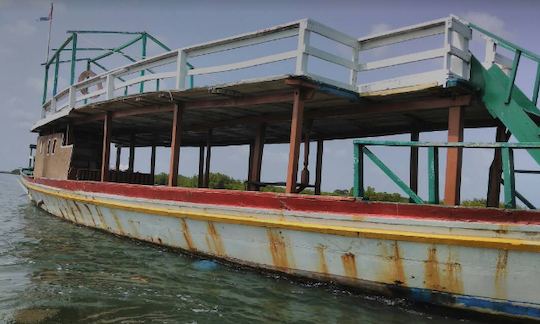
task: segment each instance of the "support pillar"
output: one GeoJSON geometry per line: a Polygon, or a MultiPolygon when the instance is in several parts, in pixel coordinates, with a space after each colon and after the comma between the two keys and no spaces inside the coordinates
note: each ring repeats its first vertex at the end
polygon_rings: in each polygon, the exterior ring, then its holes
{"type": "Polygon", "coordinates": [[[309,185],[310,174],[309,171],[309,165],[310,143],[310,130],[312,125],[312,121],[310,120],[305,123],[306,126],[304,130],[304,144],[303,142],[304,151],[303,164],[303,168],[301,172],[301,181],[302,187],[300,191],[302,190],[309,185]]]}
{"type": "Polygon", "coordinates": [[[212,129],[209,129],[208,131],[206,149],[205,169],[204,176],[204,180],[203,187],[207,188],[209,187],[210,175],[210,170],[211,150],[212,129]]]}
{"type": "Polygon", "coordinates": [[[315,195],[320,195],[321,193],[322,170],[323,152],[323,145],[324,143],[322,139],[318,139],[317,142],[316,162],[315,181],[315,195]]]}
{"type": "Polygon", "coordinates": [[[198,182],[198,188],[202,188],[204,185],[204,171],[205,151],[205,147],[204,145],[200,145],[199,150],[199,163],[198,182]]]}
{"type": "Polygon", "coordinates": [[[120,171],[120,167],[121,153],[121,147],[122,146],[118,145],[116,147],[116,153],[115,170],[116,172],[120,171]]]}
{"type": "Polygon", "coordinates": [[[128,172],[132,173],[134,172],[134,168],[135,150],[135,134],[132,133],[130,138],[129,157],[128,172]]]}
{"type": "MultiPolygon", "coordinates": [[[[249,180],[253,182],[260,182],[261,176],[261,171],[263,154],[265,138],[266,125],[263,123],[258,126],[256,133],[255,140],[253,144],[252,149],[250,153],[250,164],[251,162],[249,180]]],[[[249,183],[248,189],[252,191],[259,191],[259,185],[257,184],[249,183]]]]}
{"type": "Polygon", "coordinates": [[[111,124],[112,120],[110,112],[107,112],[104,119],[103,130],[103,143],[102,152],[101,175],[101,182],[105,182],[109,180],[109,174],[110,152],[111,130],[111,124]]]}
{"type": "MultiPolygon", "coordinates": [[[[502,164],[502,153],[500,148],[494,149],[494,157],[491,165],[489,171],[488,189],[487,196],[487,207],[499,207],[501,186],[502,164]]],[[[496,129],[496,142],[504,142],[508,141],[509,137],[506,132],[506,128],[502,125],[499,125],[496,129]]]]}
{"type": "Polygon", "coordinates": [[[151,149],[150,169],[150,174],[152,178],[155,182],[155,170],[156,152],[156,145],[154,144],[152,144],[151,149]]]}
{"type": "Polygon", "coordinates": [[[288,163],[288,168],[286,180],[286,193],[295,193],[296,191],[297,178],[298,166],[299,152],[301,140],[303,120],[304,100],[301,89],[296,89],[294,92],[294,97],[292,113],[290,136],[289,158],[288,163]]]}
{"type": "MultiPolygon", "coordinates": [[[[418,160],[419,154],[419,147],[410,147],[410,172],[409,185],[411,189],[414,193],[418,194],[418,168],[419,164],[418,160]]],[[[415,131],[411,132],[411,141],[415,142],[419,141],[419,132],[415,130],[415,131]]]]}
{"type": "MultiPolygon", "coordinates": [[[[445,205],[459,205],[460,201],[461,170],[462,168],[462,148],[449,148],[447,151],[446,176],[445,187],[445,200],[444,198],[445,205]]],[[[462,142],[464,129],[463,121],[464,113],[464,107],[459,106],[449,108],[448,125],[448,142],[462,142]]]]}
{"type": "Polygon", "coordinates": [[[177,186],[179,163],[180,149],[182,129],[181,128],[183,108],[180,104],[175,104],[173,108],[173,118],[171,140],[171,150],[168,180],[168,186],[177,186]]]}

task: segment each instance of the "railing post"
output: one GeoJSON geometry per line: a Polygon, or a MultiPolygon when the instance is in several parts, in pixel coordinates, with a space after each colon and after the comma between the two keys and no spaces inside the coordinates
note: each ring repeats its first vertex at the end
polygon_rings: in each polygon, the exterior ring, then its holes
{"type": "Polygon", "coordinates": [[[176,86],[175,88],[178,90],[185,90],[186,88],[187,65],[187,54],[184,50],[179,50],[178,52],[177,65],[176,86]]]}
{"type": "Polygon", "coordinates": [[[507,87],[507,90],[505,103],[507,104],[510,102],[513,88],[514,84],[517,74],[517,70],[518,68],[521,55],[521,50],[517,49],[516,48],[513,61],[512,68],[510,76],[510,81],[507,87]]]}
{"type": "Polygon", "coordinates": [[[485,53],[484,64],[484,68],[489,69],[495,62],[497,45],[493,39],[486,36],[485,40],[486,42],[485,53]]]}
{"type": "Polygon", "coordinates": [[[354,159],[353,157],[354,165],[354,179],[353,192],[353,196],[359,198],[364,196],[364,190],[363,167],[363,146],[358,144],[354,144],[354,159]]]}
{"type": "Polygon", "coordinates": [[[50,101],[50,111],[52,112],[56,112],[57,104],[57,100],[55,96],[53,96],[50,101]]]}
{"type": "Polygon", "coordinates": [[[505,208],[516,208],[515,185],[514,163],[513,152],[511,148],[507,147],[503,147],[502,150],[503,172],[504,186],[504,192],[505,208]]]}
{"type": "Polygon", "coordinates": [[[70,81],[70,85],[72,85],[75,83],[76,63],[77,43],[77,33],[73,33],[72,36],[72,41],[71,62],[70,81]]]}
{"type": "Polygon", "coordinates": [[[114,98],[114,92],[115,88],[114,83],[114,75],[110,74],[108,74],[106,78],[106,99],[109,100],[114,98]]]}
{"type": "Polygon", "coordinates": [[[355,47],[352,48],[352,55],[353,67],[350,71],[350,76],[349,80],[350,84],[353,89],[357,89],[358,66],[359,60],[359,54],[360,46],[359,42],[357,42],[355,47]]]}
{"type": "Polygon", "coordinates": [[[429,204],[439,204],[440,200],[439,195],[439,147],[429,146],[428,149],[428,166],[429,196],[429,204]]]}
{"type": "Polygon", "coordinates": [[[307,70],[308,60],[308,56],[305,49],[309,46],[310,38],[310,31],[306,28],[308,28],[308,20],[304,20],[300,22],[299,27],[298,41],[296,62],[295,75],[302,75],[306,74],[307,70]]]}
{"type": "Polygon", "coordinates": [[[74,86],[70,86],[69,91],[69,109],[71,109],[75,108],[76,102],[76,90],[74,86]]]}
{"type": "Polygon", "coordinates": [[[56,55],[55,63],[55,67],[53,85],[53,96],[57,94],[58,77],[59,67],[59,63],[60,55],[61,51],[58,51],[56,55]]]}

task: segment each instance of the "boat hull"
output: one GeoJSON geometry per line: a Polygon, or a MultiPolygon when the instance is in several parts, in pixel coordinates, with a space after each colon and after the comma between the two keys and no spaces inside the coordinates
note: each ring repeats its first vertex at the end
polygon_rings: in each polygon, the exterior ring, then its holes
{"type": "MultiPolygon", "coordinates": [[[[389,296],[399,295],[413,301],[517,317],[540,319],[540,226],[533,222],[514,222],[458,221],[416,217],[392,217],[386,214],[362,213],[362,203],[358,203],[358,212],[320,209],[318,198],[308,197],[303,210],[291,204],[282,208],[258,207],[237,197],[237,204],[183,201],[167,199],[144,198],[147,186],[110,184],[143,192],[137,196],[100,191],[94,186],[106,186],[75,181],[41,182],[23,177],[22,182],[32,200],[42,209],[54,215],[73,222],[123,236],[206,255],[253,267],[342,284],[389,296]]],[[[252,200],[271,200],[280,195],[255,193],[252,200]]],[[[219,200],[220,191],[205,190],[206,200],[213,195],[219,200]]],[[[168,188],[160,196],[168,197],[177,188],[168,188]]],[[[325,205],[340,204],[329,200],[325,205]]],[[[198,189],[193,189],[191,196],[195,196],[198,189]]],[[[177,195],[185,195],[185,189],[177,195]]]]}

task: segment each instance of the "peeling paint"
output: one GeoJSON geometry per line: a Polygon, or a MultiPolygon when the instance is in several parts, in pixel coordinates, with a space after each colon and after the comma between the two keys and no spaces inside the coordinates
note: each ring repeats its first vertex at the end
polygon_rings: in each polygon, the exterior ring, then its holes
{"type": "Polygon", "coordinates": [[[322,245],[317,245],[316,248],[318,256],[318,272],[326,274],[329,274],[328,267],[326,260],[325,253],[326,246],[322,245]]]}
{"type": "Polygon", "coordinates": [[[182,229],[182,232],[187,245],[187,248],[192,251],[196,250],[195,244],[193,242],[188,226],[186,220],[182,218],[180,221],[182,229]]]}
{"type": "Polygon", "coordinates": [[[346,253],[341,256],[341,258],[345,274],[347,277],[354,278],[358,278],[358,276],[356,264],[355,255],[351,253],[346,253]]]}
{"type": "Polygon", "coordinates": [[[287,249],[285,241],[280,232],[276,230],[271,229],[267,229],[267,234],[269,242],[269,246],[272,257],[273,265],[277,267],[283,269],[288,270],[290,269],[289,265],[287,249]]]}
{"type": "Polygon", "coordinates": [[[499,250],[498,256],[494,281],[495,295],[497,298],[506,299],[507,295],[507,274],[508,256],[509,250],[499,250]]]}

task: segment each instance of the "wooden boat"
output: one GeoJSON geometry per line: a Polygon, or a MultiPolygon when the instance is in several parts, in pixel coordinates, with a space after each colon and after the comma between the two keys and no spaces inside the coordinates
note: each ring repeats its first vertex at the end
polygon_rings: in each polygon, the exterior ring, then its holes
{"type": "MultiPolygon", "coordinates": [[[[124,236],[249,266],[356,287],[372,293],[404,297],[408,300],[513,317],[540,319],[540,213],[515,189],[512,151],[523,148],[540,164],[537,92],[530,100],[513,84],[521,54],[540,61],[539,57],[455,16],[358,39],[308,19],[252,33],[166,52],[75,83],[76,53],[72,57],[72,85],[48,98],[46,75],[43,117],[32,129],[39,133],[32,176],[25,175],[20,180],[38,207],[68,221],[124,236]],[[323,141],[412,132],[412,142],[354,141],[354,197],[320,196],[323,141]],[[490,177],[489,208],[466,208],[459,205],[462,150],[470,147],[492,149],[496,151],[490,177]],[[247,191],[208,189],[211,146],[250,145],[247,191]],[[211,86],[190,87],[189,77],[259,66],[291,59],[295,64],[294,73],[211,86]],[[249,60],[217,66],[194,67],[188,63],[192,58],[215,53],[227,55],[231,50],[297,37],[296,49],[249,60]],[[412,203],[385,203],[364,200],[364,155],[370,159],[411,198],[412,203]],[[270,184],[285,186],[285,193],[257,192],[267,184],[260,179],[264,143],[290,143],[286,182],[270,184]],[[363,63],[359,52],[436,35],[443,36],[442,48],[363,63]],[[357,84],[364,71],[438,58],[443,61],[443,69],[365,84],[357,84]],[[400,179],[368,147],[374,145],[411,147],[409,185],[400,179]],[[200,147],[199,188],[177,188],[180,147],[200,147]],[[168,186],[154,186],[156,146],[171,147],[168,186]],[[317,58],[350,70],[347,82],[308,70],[307,59],[317,58]],[[497,143],[463,143],[464,127],[498,127],[497,143]],[[418,149],[429,149],[429,200],[418,196],[418,149]],[[467,48],[474,27],[488,38],[488,60],[481,65],[467,48]],[[150,174],[133,172],[135,147],[152,147],[150,174]],[[353,57],[343,58],[309,42],[317,35],[349,48],[353,57]],[[418,143],[418,132],[448,129],[448,143],[418,143]],[[447,148],[444,202],[439,202],[438,150],[447,148]],[[317,141],[315,184],[309,184],[309,142],[317,141]],[[511,67],[496,50],[496,45],[513,48],[517,54],[511,67]],[[130,165],[127,171],[120,170],[121,147],[130,147],[130,165]],[[116,168],[110,170],[110,143],[117,144],[116,168]],[[301,181],[297,182],[299,154],[302,141],[304,157],[301,181]],[[504,178],[504,209],[494,208],[499,206],[500,186],[504,178]],[[512,132],[519,143],[506,143],[506,131],[512,132]],[[531,210],[515,209],[517,197],[531,210]],[[299,194],[307,188],[314,188],[314,194],[299,194]],[[416,118],[424,123],[410,125],[416,118]],[[168,89],[165,80],[174,81],[168,89]]],[[[59,63],[61,50],[72,44],[72,54],[78,51],[75,31],[46,64],[46,70],[59,63]]],[[[155,39],[145,32],[136,38],[155,39]]]]}

